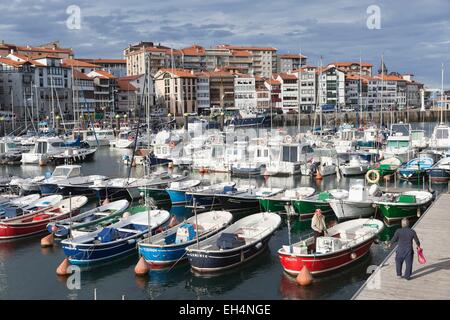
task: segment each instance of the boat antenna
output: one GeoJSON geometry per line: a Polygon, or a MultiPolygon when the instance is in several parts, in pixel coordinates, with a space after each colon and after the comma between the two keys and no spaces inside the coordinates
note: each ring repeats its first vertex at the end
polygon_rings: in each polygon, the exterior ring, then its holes
{"type": "MultiPolygon", "coordinates": [[[[139,131],[141,122],[141,112],[139,112],[138,121],[136,128],[136,134],[135,132],[133,151],[130,165],[128,171],[127,183],[129,183],[129,181],[131,174],[131,169],[132,169],[138,142],[139,131]]],[[[144,81],[143,86],[140,104],[141,106],[144,105],[145,94],[146,90],[147,78],[152,76],[147,73],[147,69],[145,69],[144,81]]],[[[146,129],[149,130],[149,128],[146,129]]]]}
{"type": "Polygon", "coordinates": [[[195,197],[192,198],[193,203],[192,206],[186,206],[186,208],[192,208],[194,213],[195,219],[195,226],[197,249],[199,249],[199,239],[198,228],[198,224],[197,209],[204,209],[205,207],[197,205],[197,202],[195,197]]]}
{"type": "Polygon", "coordinates": [[[443,123],[443,110],[445,106],[446,108],[446,104],[444,104],[444,63],[442,63],[441,68],[441,99],[442,105],[440,109],[441,109],[440,116],[440,121],[442,125],[443,123]]]}

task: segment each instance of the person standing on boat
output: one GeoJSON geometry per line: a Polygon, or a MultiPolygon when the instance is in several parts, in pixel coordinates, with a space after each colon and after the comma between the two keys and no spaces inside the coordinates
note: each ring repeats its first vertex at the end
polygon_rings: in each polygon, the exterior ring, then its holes
{"type": "Polygon", "coordinates": [[[320,209],[316,209],[311,222],[311,228],[314,230],[314,234],[315,238],[320,237],[318,236],[323,236],[326,231],[326,227],[325,218],[322,214],[320,209]]]}
{"type": "Polygon", "coordinates": [[[416,232],[409,227],[409,221],[406,217],[401,220],[401,228],[397,229],[391,241],[391,245],[397,244],[396,257],[395,259],[396,263],[396,272],[398,278],[402,278],[402,273],[403,261],[406,265],[406,269],[403,278],[409,280],[412,272],[413,260],[414,253],[413,246],[413,239],[419,249],[420,247],[420,242],[416,233],[416,232]]]}

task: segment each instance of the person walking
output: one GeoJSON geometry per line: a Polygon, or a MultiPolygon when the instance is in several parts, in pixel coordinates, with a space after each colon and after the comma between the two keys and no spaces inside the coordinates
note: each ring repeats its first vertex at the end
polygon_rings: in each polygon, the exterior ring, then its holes
{"type": "Polygon", "coordinates": [[[320,209],[316,209],[311,221],[311,227],[314,231],[314,237],[316,238],[320,236],[323,236],[326,231],[326,227],[325,218],[322,214],[320,209]]]}
{"type": "Polygon", "coordinates": [[[391,241],[391,245],[397,244],[396,257],[395,259],[396,263],[396,272],[398,278],[402,278],[402,271],[404,261],[406,266],[405,272],[403,278],[409,281],[412,273],[414,252],[413,247],[413,240],[414,240],[419,250],[420,246],[420,242],[416,233],[416,232],[409,227],[409,221],[406,217],[401,220],[401,228],[397,229],[391,241]]]}

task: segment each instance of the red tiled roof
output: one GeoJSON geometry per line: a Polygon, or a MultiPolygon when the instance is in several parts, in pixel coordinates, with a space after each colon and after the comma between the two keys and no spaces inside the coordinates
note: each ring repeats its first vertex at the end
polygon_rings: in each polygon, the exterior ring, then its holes
{"type": "Polygon", "coordinates": [[[86,75],[86,74],[76,70],[73,70],[73,75],[74,79],[86,80],[90,80],[92,81],[93,79],[86,75]]]}
{"type": "Polygon", "coordinates": [[[233,50],[238,50],[257,51],[277,51],[277,49],[272,47],[267,47],[249,46],[245,46],[231,45],[223,44],[218,46],[219,47],[227,48],[233,50]]]}
{"type": "Polygon", "coordinates": [[[280,57],[282,59],[299,59],[301,55],[302,58],[307,58],[306,56],[298,54],[281,54],[280,57]]]}
{"type": "Polygon", "coordinates": [[[232,50],[232,56],[239,57],[251,57],[252,55],[252,53],[246,50],[232,50]]]}
{"type": "Polygon", "coordinates": [[[407,81],[401,77],[394,75],[383,75],[379,74],[375,76],[372,78],[376,80],[393,81],[407,81]]]}
{"type": "MultiPolygon", "coordinates": [[[[338,67],[348,67],[352,65],[356,65],[359,66],[360,64],[359,60],[358,62],[334,62],[327,65],[334,65],[338,67]]],[[[365,62],[361,62],[361,66],[364,67],[372,67],[373,65],[369,63],[365,62]]]]}
{"type": "Polygon", "coordinates": [[[205,49],[202,47],[198,45],[193,45],[190,47],[184,48],[180,50],[184,55],[197,56],[201,56],[205,55],[205,49]]]}
{"type": "Polygon", "coordinates": [[[287,80],[297,80],[297,76],[295,74],[281,73],[277,75],[280,77],[282,78],[280,79],[287,80]]]}
{"type": "Polygon", "coordinates": [[[270,85],[279,85],[281,84],[280,81],[273,79],[266,79],[268,80],[264,81],[270,85]]]}
{"type": "Polygon", "coordinates": [[[126,60],[124,59],[114,59],[102,58],[94,59],[84,58],[82,59],[78,59],[79,61],[83,61],[94,64],[126,64],[126,60]]]}
{"type": "Polygon", "coordinates": [[[129,81],[125,80],[120,80],[120,78],[117,82],[119,90],[124,91],[136,91],[136,87],[133,86],[129,81]]]}
{"type": "Polygon", "coordinates": [[[183,69],[170,68],[166,68],[164,69],[160,69],[160,72],[165,72],[170,73],[178,77],[193,78],[197,77],[189,70],[183,69]]]}
{"type": "Polygon", "coordinates": [[[73,59],[63,59],[63,64],[67,66],[74,67],[79,67],[96,68],[100,68],[100,66],[84,61],[73,59]]]}
{"type": "Polygon", "coordinates": [[[142,77],[143,76],[145,75],[143,74],[139,75],[134,75],[122,77],[118,78],[118,80],[122,80],[133,81],[138,79],[142,77]]]}
{"type": "Polygon", "coordinates": [[[21,61],[17,61],[6,58],[0,58],[0,63],[6,64],[9,65],[16,67],[22,66],[22,65],[26,63],[27,62],[21,61]]]}
{"type": "Polygon", "coordinates": [[[96,73],[98,74],[100,78],[109,79],[115,79],[115,77],[111,74],[103,70],[96,70],[91,72],[92,73],[96,73]]]}

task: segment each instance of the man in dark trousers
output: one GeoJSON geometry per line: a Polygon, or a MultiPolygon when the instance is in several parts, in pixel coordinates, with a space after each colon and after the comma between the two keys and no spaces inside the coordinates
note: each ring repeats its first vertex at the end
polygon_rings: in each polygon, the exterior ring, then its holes
{"type": "Polygon", "coordinates": [[[418,248],[420,247],[420,242],[417,236],[416,232],[409,227],[409,220],[405,217],[401,222],[402,229],[397,229],[391,241],[392,245],[398,244],[396,252],[396,267],[397,277],[402,278],[402,273],[403,261],[406,265],[405,273],[403,278],[409,281],[412,271],[413,260],[414,254],[412,241],[414,240],[418,248]]]}

